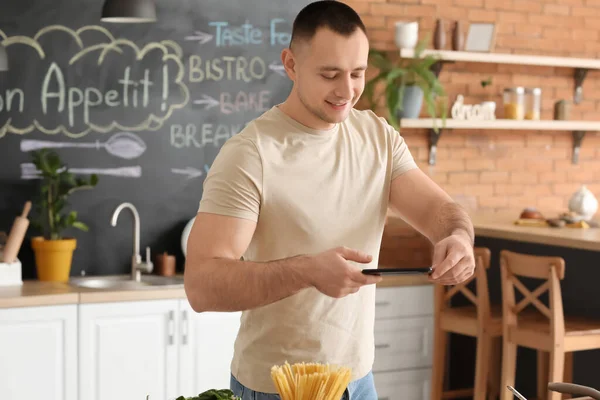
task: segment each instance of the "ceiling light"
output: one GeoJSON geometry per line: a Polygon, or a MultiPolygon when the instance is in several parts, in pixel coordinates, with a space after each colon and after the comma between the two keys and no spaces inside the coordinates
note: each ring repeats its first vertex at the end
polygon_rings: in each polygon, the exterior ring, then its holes
{"type": "Polygon", "coordinates": [[[152,22],[156,21],[156,12],[155,5],[153,0],[106,0],[103,7],[101,20],[105,22],[122,23],[131,23],[152,22]]]}

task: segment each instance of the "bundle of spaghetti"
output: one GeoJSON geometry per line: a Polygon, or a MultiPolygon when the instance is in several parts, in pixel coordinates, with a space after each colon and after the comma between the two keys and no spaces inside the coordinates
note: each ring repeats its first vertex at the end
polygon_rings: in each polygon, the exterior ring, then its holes
{"type": "Polygon", "coordinates": [[[298,363],[291,365],[286,361],[284,365],[280,366],[273,366],[271,369],[271,376],[281,400],[340,400],[350,381],[351,377],[351,369],[328,364],[312,363],[298,363]]]}

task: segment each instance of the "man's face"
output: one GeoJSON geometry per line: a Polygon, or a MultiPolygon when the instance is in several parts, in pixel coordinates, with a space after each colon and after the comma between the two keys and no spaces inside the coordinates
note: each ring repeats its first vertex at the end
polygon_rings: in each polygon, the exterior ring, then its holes
{"type": "Polygon", "coordinates": [[[306,109],[316,118],[329,124],[338,123],[347,118],[351,109],[356,103],[364,90],[365,80],[365,72],[368,62],[369,42],[363,31],[357,28],[354,33],[347,37],[341,35],[326,28],[320,28],[310,42],[300,42],[295,51],[295,73],[293,77],[298,97],[306,109]]]}

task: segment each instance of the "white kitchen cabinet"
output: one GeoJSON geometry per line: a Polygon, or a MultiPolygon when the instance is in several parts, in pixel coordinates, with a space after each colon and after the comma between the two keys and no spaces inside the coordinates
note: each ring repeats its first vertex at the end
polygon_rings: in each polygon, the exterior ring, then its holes
{"type": "MultiPolygon", "coordinates": [[[[228,388],[235,339],[239,328],[241,313],[194,313],[186,299],[169,299],[0,309],[0,399],[41,398],[55,400],[100,400],[131,399],[170,400],[182,395],[192,396],[212,388],[228,388]]],[[[400,392],[405,400],[427,399],[429,395],[433,317],[433,287],[429,285],[377,288],[376,301],[374,377],[380,400],[393,400],[400,392]]]]}
{"type": "Polygon", "coordinates": [[[424,368],[422,369],[414,369],[375,373],[374,380],[377,392],[378,400],[430,400],[430,394],[431,368],[424,368]]]}
{"type": "Polygon", "coordinates": [[[0,399],[26,399],[77,400],[77,305],[72,305],[64,305],[14,308],[10,309],[0,309],[0,399]]]}
{"type": "Polygon", "coordinates": [[[187,300],[181,300],[180,306],[180,345],[179,349],[180,361],[180,394],[186,396],[193,396],[212,388],[225,389],[230,387],[230,367],[234,349],[234,343],[239,329],[241,313],[237,312],[227,313],[215,312],[195,313],[191,308],[187,300]]]}
{"type": "Polygon", "coordinates": [[[414,285],[412,286],[382,287],[376,289],[376,319],[381,320],[392,318],[414,317],[421,316],[433,316],[433,299],[434,301],[433,285],[414,285]]]}
{"type": "Polygon", "coordinates": [[[429,316],[398,318],[386,320],[378,320],[375,327],[375,355],[374,372],[429,367],[432,365],[432,341],[433,319],[429,316]]]}
{"type": "Polygon", "coordinates": [[[238,332],[240,313],[195,313],[186,299],[125,302],[86,304],[80,305],[79,318],[79,350],[81,385],[80,400],[146,399],[146,395],[150,395],[150,399],[169,400],[181,395],[192,396],[212,388],[229,388],[230,366],[235,338],[238,332]]]}
{"type": "Polygon", "coordinates": [[[434,297],[432,284],[411,286],[387,287],[378,288],[376,293],[375,320],[374,334],[375,338],[375,357],[373,369],[375,383],[379,400],[429,400],[432,360],[433,324],[433,303],[434,297]]]}
{"type": "Polygon", "coordinates": [[[177,397],[178,352],[177,315],[179,300],[153,300],[110,303],[80,304],[79,312],[80,400],[145,399],[148,394],[151,400],[167,400],[177,397]]]}

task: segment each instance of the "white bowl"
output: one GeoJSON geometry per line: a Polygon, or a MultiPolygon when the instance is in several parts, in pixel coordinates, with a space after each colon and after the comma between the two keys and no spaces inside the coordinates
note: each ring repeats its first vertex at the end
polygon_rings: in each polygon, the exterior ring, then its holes
{"type": "Polygon", "coordinates": [[[183,230],[181,240],[181,245],[182,251],[185,258],[187,255],[187,243],[189,235],[195,220],[194,216],[186,225],[183,230]]]}

